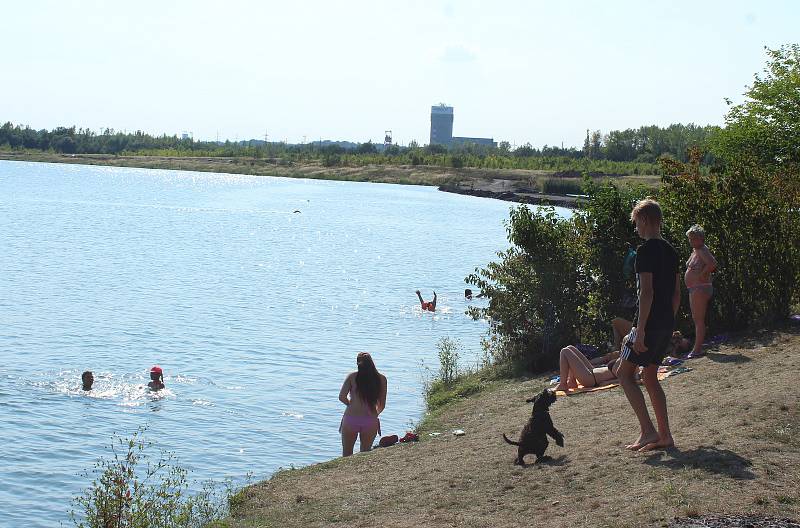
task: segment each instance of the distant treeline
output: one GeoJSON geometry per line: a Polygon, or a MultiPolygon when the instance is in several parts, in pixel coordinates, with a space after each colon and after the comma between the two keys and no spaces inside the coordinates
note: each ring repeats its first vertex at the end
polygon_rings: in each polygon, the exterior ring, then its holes
{"type": "Polygon", "coordinates": [[[140,131],[129,133],[107,129],[98,134],[90,129],[58,127],[52,130],[38,130],[8,122],[0,128],[0,150],[35,150],[69,154],[97,154],[199,157],[235,157],[274,158],[289,162],[319,162],[326,166],[400,165],[426,165],[458,168],[462,167],[590,172],[609,174],[654,174],[660,172],[656,161],[664,155],[679,161],[687,161],[687,149],[693,146],[703,148],[719,127],[674,124],[665,128],[650,126],[611,132],[604,134],[600,131],[588,132],[583,149],[545,146],[538,148],[528,144],[514,148],[507,142],[500,142],[497,147],[468,144],[449,149],[441,145],[420,146],[415,142],[403,147],[395,145],[386,147],[368,142],[349,148],[331,142],[315,142],[297,145],[257,140],[234,142],[199,141],[167,135],[153,136],[140,131]]]}

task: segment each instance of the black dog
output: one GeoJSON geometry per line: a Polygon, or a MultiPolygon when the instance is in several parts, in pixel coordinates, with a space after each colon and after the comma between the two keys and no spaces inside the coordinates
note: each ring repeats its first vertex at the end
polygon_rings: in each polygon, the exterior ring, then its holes
{"type": "Polygon", "coordinates": [[[549,413],[549,406],[556,401],[556,394],[548,389],[544,389],[541,393],[533,398],[526,400],[528,403],[533,402],[533,407],[531,416],[521,433],[520,441],[516,442],[509,440],[504,433],[503,438],[507,443],[518,446],[518,454],[514,464],[525,466],[523,458],[527,454],[536,454],[536,463],[545,458],[544,454],[549,444],[547,435],[551,436],[558,446],[564,447],[563,436],[554,426],[549,413]]]}

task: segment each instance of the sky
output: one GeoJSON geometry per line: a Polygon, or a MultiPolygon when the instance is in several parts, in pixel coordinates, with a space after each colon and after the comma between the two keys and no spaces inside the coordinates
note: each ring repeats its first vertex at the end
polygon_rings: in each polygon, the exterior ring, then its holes
{"type": "Polygon", "coordinates": [[[173,135],[188,132],[200,140],[256,138],[297,143],[322,139],[382,142],[385,130],[392,130],[396,144],[429,143],[430,107],[442,102],[454,107],[454,135],[484,137],[520,144],[582,146],[587,129],[604,131],[674,123],[723,124],[727,97],[736,102],[765,64],[764,48],[800,41],[800,0],[650,0],[406,1],[179,1],[84,1],[0,0],[0,120],[40,129],[71,125],[173,135]]]}

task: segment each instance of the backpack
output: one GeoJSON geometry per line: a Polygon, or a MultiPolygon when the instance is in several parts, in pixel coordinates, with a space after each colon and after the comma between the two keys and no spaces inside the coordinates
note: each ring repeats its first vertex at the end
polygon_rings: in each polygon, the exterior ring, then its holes
{"type": "Polygon", "coordinates": [[[635,266],[636,250],[630,247],[627,252],[624,258],[622,270],[623,278],[628,279],[633,279],[635,272],[635,266]]]}

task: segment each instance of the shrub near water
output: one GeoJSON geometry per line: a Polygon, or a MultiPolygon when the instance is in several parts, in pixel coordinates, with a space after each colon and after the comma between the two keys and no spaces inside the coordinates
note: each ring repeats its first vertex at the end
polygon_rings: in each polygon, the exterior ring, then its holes
{"type": "Polygon", "coordinates": [[[577,217],[566,219],[559,218],[553,208],[531,209],[523,205],[511,210],[507,228],[511,249],[497,254],[501,260],[476,271],[465,279],[467,283],[476,285],[489,300],[487,308],[470,307],[469,313],[474,319],[487,318],[490,322],[490,332],[497,337],[498,346],[493,347],[494,359],[501,361],[509,360],[522,362],[527,369],[542,370],[553,366],[559,349],[567,343],[573,343],[578,335],[580,308],[586,304],[588,288],[588,269],[579,265],[585,258],[585,244],[577,217]]]}
{"type": "MultiPolygon", "coordinates": [[[[659,196],[667,214],[665,218],[665,232],[685,260],[691,251],[684,233],[694,222],[703,225],[707,234],[706,242],[718,260],[719,268],[714,277],[714,297],[709,309],[710,327],[720,330],[770,323],[787,317],[793,300],[797,294],[797,279],[800,268],[800,222],[792,194],[785,192],[777,176],[759,167],[736,163],[727,167],[724,171],[707,176],[700,175],[695,164],[671,166],[677,174],[665,178],[666,184],[659,196]]],[[[688,297],[684,290],[683,306],[688,308],[688,297]]]]}
{"type": "MultiPolygon", "coordinates": [[[[495,343],[493,359],[521,361],[529,370],[540,371],[555,365],[559,349],[576,341],[604,345],[608,337],[610,319],[615,316],[633,317],[635,309],[623,306],[625,298],[635,292],[634,282],[623,277],[623,262],[627,248],[641,244],[628,218],[634,203],[646,194],[643,188],[618,188],[613,182],[598,186],[590,183],[586,186],[587,205],[570,219],[559,219],[552,210],[531,210],[522,205],[511,212],[508,235],[513,248],[498,254],[501,259],[467,277],[465,282],[477,285],[489,300],[487,308],[470,308],[473,318],[488,317],[495,343]]],[[[714,276],[715,291],[708,317],[710,333],[770,323],[786,317],[797,298],[800,269],[800,219],[797,195],[790,192],[776,174],[762,168],[731,163],[724,171],[705,175],[697,170],[697,164],[664,163],[673,176],[666,176],[658,196],[665,216],[664,236],[675,247],[684,262],[691,251],[684,232],[697,222],[707,230],[707,243],[717,257],[720,269],[714,276]]],[[[692,331],[687,291],[682,287],[683,297],[679,314],[679,328],[686,333],[692,331]]]]}
{"type": "Polygon", "coordinates": [[[573,178],[545,178],[541,183],[541,192],[549,194],[580,194],[582,191],[582,184],[581,180],[573,178]]]}
{"type": "Polygon", "coordinates": [[[115,437],[110,448],[111,456],[99,459],[90,475],[94,477],[91,483],[84,492],[73,500],[72,520],[77,528],[201,528],[226,517],[228,511],[228,502],[233,495],[231,486],[220,487],[210,482],[205,483],[199,493],[189,496],[188,489],[187,470],[178,465],[174,454],[157,449],[143,438],[143,430],[139,430],[128,439],[115,437]]]}
{"type": "MultiPolygon", "coordinates": [[[[685,260],[691,251],[684,232],[696,222],[706,227],[707,243],[720,262],[709,312],[710,332],[768,324],[785,318],[798,301],[800,274],[800,146],[786,139],[800,137],[800,122],[796,112],[800,99],[800,46],[794,45],[768,51],[769,63],[762,78],[757,76],[746,102],[733,108],[726,119],[727,126],[711,139],[716,166],[711,171],[701,170],[700,163],[707,155],[697,148],[688,152],[688,165],[667,157],[661,159],[663,183],[655,198],[660,201],[665,219],[663,234],[685,260]]],[[[466,278],[467,283],[476,284],[490,301],[486,309],[470,308],[472,316],[489,318],[495,358],[519,360],[532,371],[554,366],[559,348],[582,339],[602,344],[611,318],[631,286],[621,274],[626,247],[640,244],[628,219],[633,203],[644,196],[643,188],[618,189],[614,184],[596,185],[587,181],[585,191],[588,196],[585,209],[567,220],[557,218],[552,210],[531,211],[525,205],[511,211],[508,230],[512,248],[497,255],[501,258],[466,278]]],[[[684,288],[679,324],[683,331],[692,331],[687,295],[684,288]]]]}
{"type": "Polygon", "coordinates": [[[604,344],[609,335],[609,323],[613,317],[633,319],[636,291],[635,277],[624,277],[623,264],[627,252],[641,243],[630,221],[630,212],[635,202],[647,195],[648,189],[642,186],[620,186],[610,181],[603,184],[597,184],[586,178],[584,191],[588,198],[583,209],[576,219],[580,231],[584,232],[585,250],[585,261],[581,264],[589,272],[587,302],[581,309],[583,325],[580,330],[580,338],[584,342],[604,344]]]}
{"type": "Polygon", "coordinates": [[[438,372],[434,373],[425,367],[429,372],[429,378],[424,382],[426,406],[429,411],[435,410],[453,401],[482,391],[492,379],[495,373],[492,369],[462,369],[459,365],[460,352],[463,346],[459,340],[448,337],[442,337],[437,344],[439,363],[438,372]]]}

